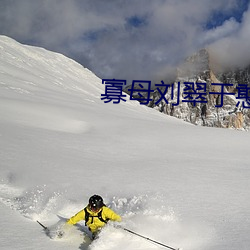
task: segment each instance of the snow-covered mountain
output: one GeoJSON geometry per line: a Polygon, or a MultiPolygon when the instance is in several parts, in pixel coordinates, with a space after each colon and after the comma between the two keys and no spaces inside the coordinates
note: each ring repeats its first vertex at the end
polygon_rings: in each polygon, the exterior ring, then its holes
{"type": "Polygon", "coordinates": [[[250,245],[249,232],[250,204],[249,200],[250,188],[249,153],[249,134],[241,131],[217,129],[194,126],[129,100],[120,104],[104,103],[100,98],[105,89],[100,79],[91,72],[65,56],[39,48],[22,45],[8,37],[0,36],[0,43],[0,202],[1,220],[0,249],[71,249],[110,250],[163,249],[160,246],[122,230],[109,225],[102,231],[99,238],[92,244],[84,234],[84,222],[66,232],[62,239],[49,239],[35,220],[41,221],[52,229],[59,220],[58,215],[67,218],[79,211],[87,204],[89,196],[96,193],[102,195],[106,204],[122,216],[123,226],[145,236],[175,248],[180,247],[186,250],[233,250],[237,249],[248,250],[250,245]]]}

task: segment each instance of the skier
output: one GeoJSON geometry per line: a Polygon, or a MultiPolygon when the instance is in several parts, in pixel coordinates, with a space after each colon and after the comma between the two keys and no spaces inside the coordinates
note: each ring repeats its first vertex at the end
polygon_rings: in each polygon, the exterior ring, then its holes
{"type": "Polygon", "coordinates": [[[85,220],[85,224],[89,229],[92,233],[92,238],[94,239],[97,235],[101,228],[105,226],[106,223],[110,220],[119,222],[121,221],[121,217],[112,210],[110,208],[106,207],[101,196],[97,195],[94,195],[89,198],[89,203],[86,207],[70,218],[67,222],[67,224],[71,225],[75,224],[81,220],[85,220]]]}

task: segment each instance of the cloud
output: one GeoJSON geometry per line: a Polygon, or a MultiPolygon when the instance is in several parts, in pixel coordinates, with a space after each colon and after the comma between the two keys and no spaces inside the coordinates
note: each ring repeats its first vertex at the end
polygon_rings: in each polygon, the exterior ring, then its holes
{"type": "Polygon", "coordinates": [[[201,44],[210,44],[214,42],[218,41],[233,34],[239,30],[240,26],[240,25],[233,17],[228,20],[224,21],[224,23],[220,26],[216,26],[218,27],[208,30],[206,30],[203,35],[202,35],[200,40],[201,44]]]}
{"type": "MultiPolygon", "coordinates": [[[[145,80],[163,78],[167,72],[180,62],[184,58],[201,48],[213,44],[214,51],[221,50],[223,44],[230,47],[237,43],[237,39],[231,34],[238,34],[242,42],[245,35],[248,39],[250,33],[247,29],[247,12],[241,24],[235,18],[228,18],[213,29],[207,30],[206,25],[214,17],[213,13],[221,13],[226,16],[233,15],[234,11],[239,9],[238,0],[203,0],[199,1],[195,0],[157,0],[153,1],[149,0],[74,0],[70,1],[64,0],[51,0],[37,1],[29,0],[15,1],[1,0],[0,5],[0,33],[10,36],[22,42],[41,46],[64,54],[78,61],[102,78],[137,79],[145,80]]],[[[244,48],[248,48],[245,43],[244,48]]]]}
{"type": "MultiPolygon", "coordinates": [[[[228,34],[223,37],[214,41],[210,46],[210,50],[213,55],[214,59],[219,65],[223,65],[226,67],[244,67],[250,65],[250,58],[249,54],[250,48],[250,8],[244,14],[241,23],[235,24],[235,28],[232,28],[232,32],[225,32],[228,34]]],[[[226,22],[220,29],[224,31],[228,29],[226,22]]],[[[230,26],[233,27],[234,25],[230,26]]]]}

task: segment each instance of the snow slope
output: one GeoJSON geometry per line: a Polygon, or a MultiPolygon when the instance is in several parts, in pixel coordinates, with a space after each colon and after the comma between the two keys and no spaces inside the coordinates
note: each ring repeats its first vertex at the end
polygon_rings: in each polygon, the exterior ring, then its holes
{"type": "Polygon", "coordinates": [[[69,229],[63,239],[49,239],[35,220],[41,221],[52,228],[60,222],[57,215],[67,218],[79,211],[87,204],[89,196],[96,193],[102,195],[107,205],[113,209],[123,217],[122,226],[172,247],[180,247],[186,250],[210,250],[214,249],[227,250],[250,249],[249,229],[250,207],[249,132],[197,127],[160,113],[131,101],[117,105],[111,103],[106,104],[99,98],[105,89],[100,80],[92,73],[75,62],[61,55],[39,48],[22,45],[7,37],[0,36],[0,198],[1,224],[0,249],[79,249],[102,250],[106,249],[137,250],[163,249],[157,245],[109,225],[102,232],[99,239],[92,244],[84,234],[85,229],[83,223],[69,229]]]}

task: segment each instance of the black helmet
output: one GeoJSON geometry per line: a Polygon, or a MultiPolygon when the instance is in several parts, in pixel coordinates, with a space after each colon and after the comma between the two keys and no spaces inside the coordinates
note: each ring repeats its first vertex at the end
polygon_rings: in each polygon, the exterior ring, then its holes
{"type": "Polygon", "coordinates": [[[101,196],[98,195],[94,195],[90,197],[89,201],[89,205],[90,209],[94,210],[98,210],[104,206],[103,200],[101,196]]]}

